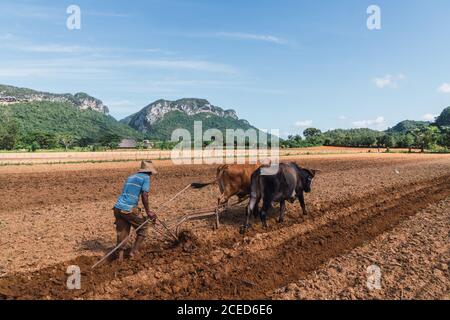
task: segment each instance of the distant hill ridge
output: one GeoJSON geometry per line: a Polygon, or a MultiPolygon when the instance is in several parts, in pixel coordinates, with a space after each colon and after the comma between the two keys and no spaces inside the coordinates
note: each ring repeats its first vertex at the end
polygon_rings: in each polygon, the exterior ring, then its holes
{"type": "Polygon", "coordinates": [[[75,106],[81,110],[91,110],[103,113],[104,114],[109,114],[109,110],[107,106],[104,105],[102,101],[91,96],[85,93],[77,93],[73,95],[68,93],[64,94],[57,94],[38,91],[26,88],[20,88],[12,86],[0,84],[0,105],[11,104],[43,101],[63,103],[69,103],[75,106]]]}
{"type": "Polygon", "coordinates": [[[153,125],[164,118],[165,115],[174,111],[179,111],[184,113],[189,116],[197,115],[202,113],[209,114],[224,118],[229,117],[235,120],[240,120],[234,110],[224,110],[220,107],[214,106],[208,101],[204,99],[192,98],[184,98],[175,101],[171,101],[162,99],[156,101],[145,107],[140,111],[121,120],[121,122],[128,124],[140,131],[145,131],[153,125]]]}
{"type": "Polygon", "coordinates": [[[431,125],[431,122],[425,121],[404,120],[393,127],[385,131],[388,133],[406,133],[412,131],[416,129],[421,129],[430,125],[431,125]]]}
{"type": "Polygon", "coordinates": [[[214,128],[220,130],[225,133],[226,129],[257,129],[250,125],[248,121],[239,118],[234,110],[230,109],[225,110],[204,99],[192,98],[186,98],[173,101],[161,99],[154,102],[145,107],[140,111],[124,119],[120,122],[108,115],[109,111],[102,101],[85,93],[69,94],[57,94],[6,85],[0,85],[0,125],[2,121],[1,114],[7,115],[18,122],[24,134],[30,134],[34,132],[41,132],[55,134],[70,134],[80,137],[87,137],[97,139],[105,135],[117,135],[123,138],[146,138],[154,140],[170,140],[173,131],[179,128],[183,128],[193,132],[194,121],[202,121],[204,131],[214,128]]]}
{"type": "Polygon", "coordinates": [[[121,122],[130,126],[136,130],[146,134],[157,139],[170,139],[173,131],[178,128],[184,128],[192,132],[193,126],[195,121],[202,121],[204,130],[213,128],[218,129],[224,132],[227,129],[240,129],[247,130],[254,127],[247,121],[239,118],[234,110],[230,109],[226,110],[220,107],[212,105],[208,100],[195,98],[186,98],[175,101],[163,100],[158,100],[148,105],[138,112],[125,118],[121,122]]]}

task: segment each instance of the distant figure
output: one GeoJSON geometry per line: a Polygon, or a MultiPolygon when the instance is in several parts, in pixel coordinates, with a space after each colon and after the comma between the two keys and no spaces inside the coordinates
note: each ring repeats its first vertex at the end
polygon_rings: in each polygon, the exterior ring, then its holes
{"type": "MultiPolygon", "coordinates": [[[[135,229],[142,225],[148,219],[155,221],[156,215],[150,209],[148,199],[150,188],[150,179],[152,175],[157,174],[156,169],[151,161],[142,161],[141,167],[137,173],[129,177],[126,181],[123,188],[122,193],[118,199],[113,209],[114,210],[115,222],[117,234],[117,246],[129,236],[131,226],[135,229]],[[141,197],[142,201],[147,217],[144,217],[139,207],[138,209],[139,197],[141,197]]],[[[147,224],[137,232],[137,237],[130,254],[130,258],[134,256],[138,253],[147,234],[147,224]]],[[[122,263],[124,254],[125,242],[118,250],[118,260],[122,263]]]]}

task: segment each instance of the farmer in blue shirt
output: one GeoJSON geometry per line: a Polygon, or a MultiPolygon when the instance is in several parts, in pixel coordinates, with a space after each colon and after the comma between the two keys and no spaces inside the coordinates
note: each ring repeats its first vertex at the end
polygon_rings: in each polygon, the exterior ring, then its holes
{"type": "MultiPolygon", "coordinates": [[[[142,161],[140,170],[135,174],[129,177],[126,181],[123,188],[122,193],[118,199],[113,209],[116,221],[115,222],[117,234],[117,246],[128,237],[132,226],[135,229],[142,225],[147,219],[156,220],[156,215],[149,209],[148,195],[150,188],[150,179],[152,175],[157,174],[156,169],[151,161],[142,161]],[[147,217],[143,215],[140,208],[138,208],[139,198],[140,196],[142,201],[147,217]]],[[[137,237],[130,254],[131,257],[138,253],[147,234],[147,224],[137,232],[137,237]]],[[[125,244],[118,250],[118,257],[119,261],[123,261],[124,250],[125,244]]]]}

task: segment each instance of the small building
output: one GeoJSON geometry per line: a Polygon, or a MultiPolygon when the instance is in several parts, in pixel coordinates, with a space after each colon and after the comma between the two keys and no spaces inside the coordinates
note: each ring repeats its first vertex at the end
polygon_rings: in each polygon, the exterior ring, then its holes
{"type": "Polygon", "coordinates": [[[118,146],[119,149],[135,149],[137,146],[137,144],[136,140],[132,139],[122,139],[118,146]]]}

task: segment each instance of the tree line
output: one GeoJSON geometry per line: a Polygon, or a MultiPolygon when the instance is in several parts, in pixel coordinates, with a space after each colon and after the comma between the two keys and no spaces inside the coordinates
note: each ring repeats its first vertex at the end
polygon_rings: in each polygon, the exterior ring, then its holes
{"type": "Polygon", "coordinates": [[[450,107],[446,107],[436,119],[435,123],[428,123],[413,121],[404,121],[388,131],[383,132],[364,128],[344,130],[344,129],[331,130],[323,133],[320,129],[312,128],[305,129],[302,135],[290,135],[287,140],[282,142],[282,146],[286,148],[296,148],[318,146],[361,147],[365,147],[370,148],[374,147],[390,149],[391,148],[406,148],[410,151],[414,148],[419,149],[423,152],[426,150],[441,151],[446,152],[450,151],[450,107]]]}
{"type": "Polygon", "coordinates": [[[77,148],[88,148],[92,150],[101,149],[115,149],[119,144],[121,137],[115,134],[107,133],[99,138],[85,137],[80,137],[67,133],[56,133],[40,131],[34,131],[25,133],[21,132],[19,123],[14,120],[5,120],[0,128],[0,150],[22,150],[35,151],[41,149],[51,150],[52,149],[63,149],[67,150],[77,148]]]}
{"type": "Polygon", "coordinates": [[[415,129],[407,132],[399,133],[391,133],[383,132],[367,129],[352,129],[348,130],[340,129],[329,131],[322,133],[319,129],[313,128],[306,129],[303,133],[303,137],[300,135],[293,135],[281,143],[284,148],[297,148],[319,146],[355,147],[380,148],[407,148],[410,152],[413,148],[419,149],[423,152],[426,150],[439,150],[446,151],[450,150],[450,126],[445,126],[441,127],[434,125],[429,126],[415,129]]]}
{"type": "MultiPolygon", "coordinates": [[[[307,128],[302,135],[291,135],[285,140],[280,141],[280,146],[284,148],[297,148],[318,146],[363,147],[371,148],[375,147],[388,149],[395,148],[419,149],[423,152],[427,150],[440,151],[450,151],[450,106],[441,113],[434,123],[414,127],[411,121],[406,124],[400,132],[393,130],[384,132],[368,129],[339,129],[323,132],[316,128],[307,128]]],[[[103,134],[88,136],[80,136],[68,133],[56,133],[40,130],[33,131],[27,130],[22,130],[21,125],[15,118],[9,117],[6,112],[0,120],[0,150],[22,150],[35,151],[39,149],[74,149],[79,148],[93,150],[116,149],[123,137],[106,129],[103,134]]],[[[153,144],[155,148],[164,149],[172,149],[176,143],[165,141],[155,141],[153,144]]],[[[143,143],[138,143],[136,147],[141,148],[143,143]]]]}

